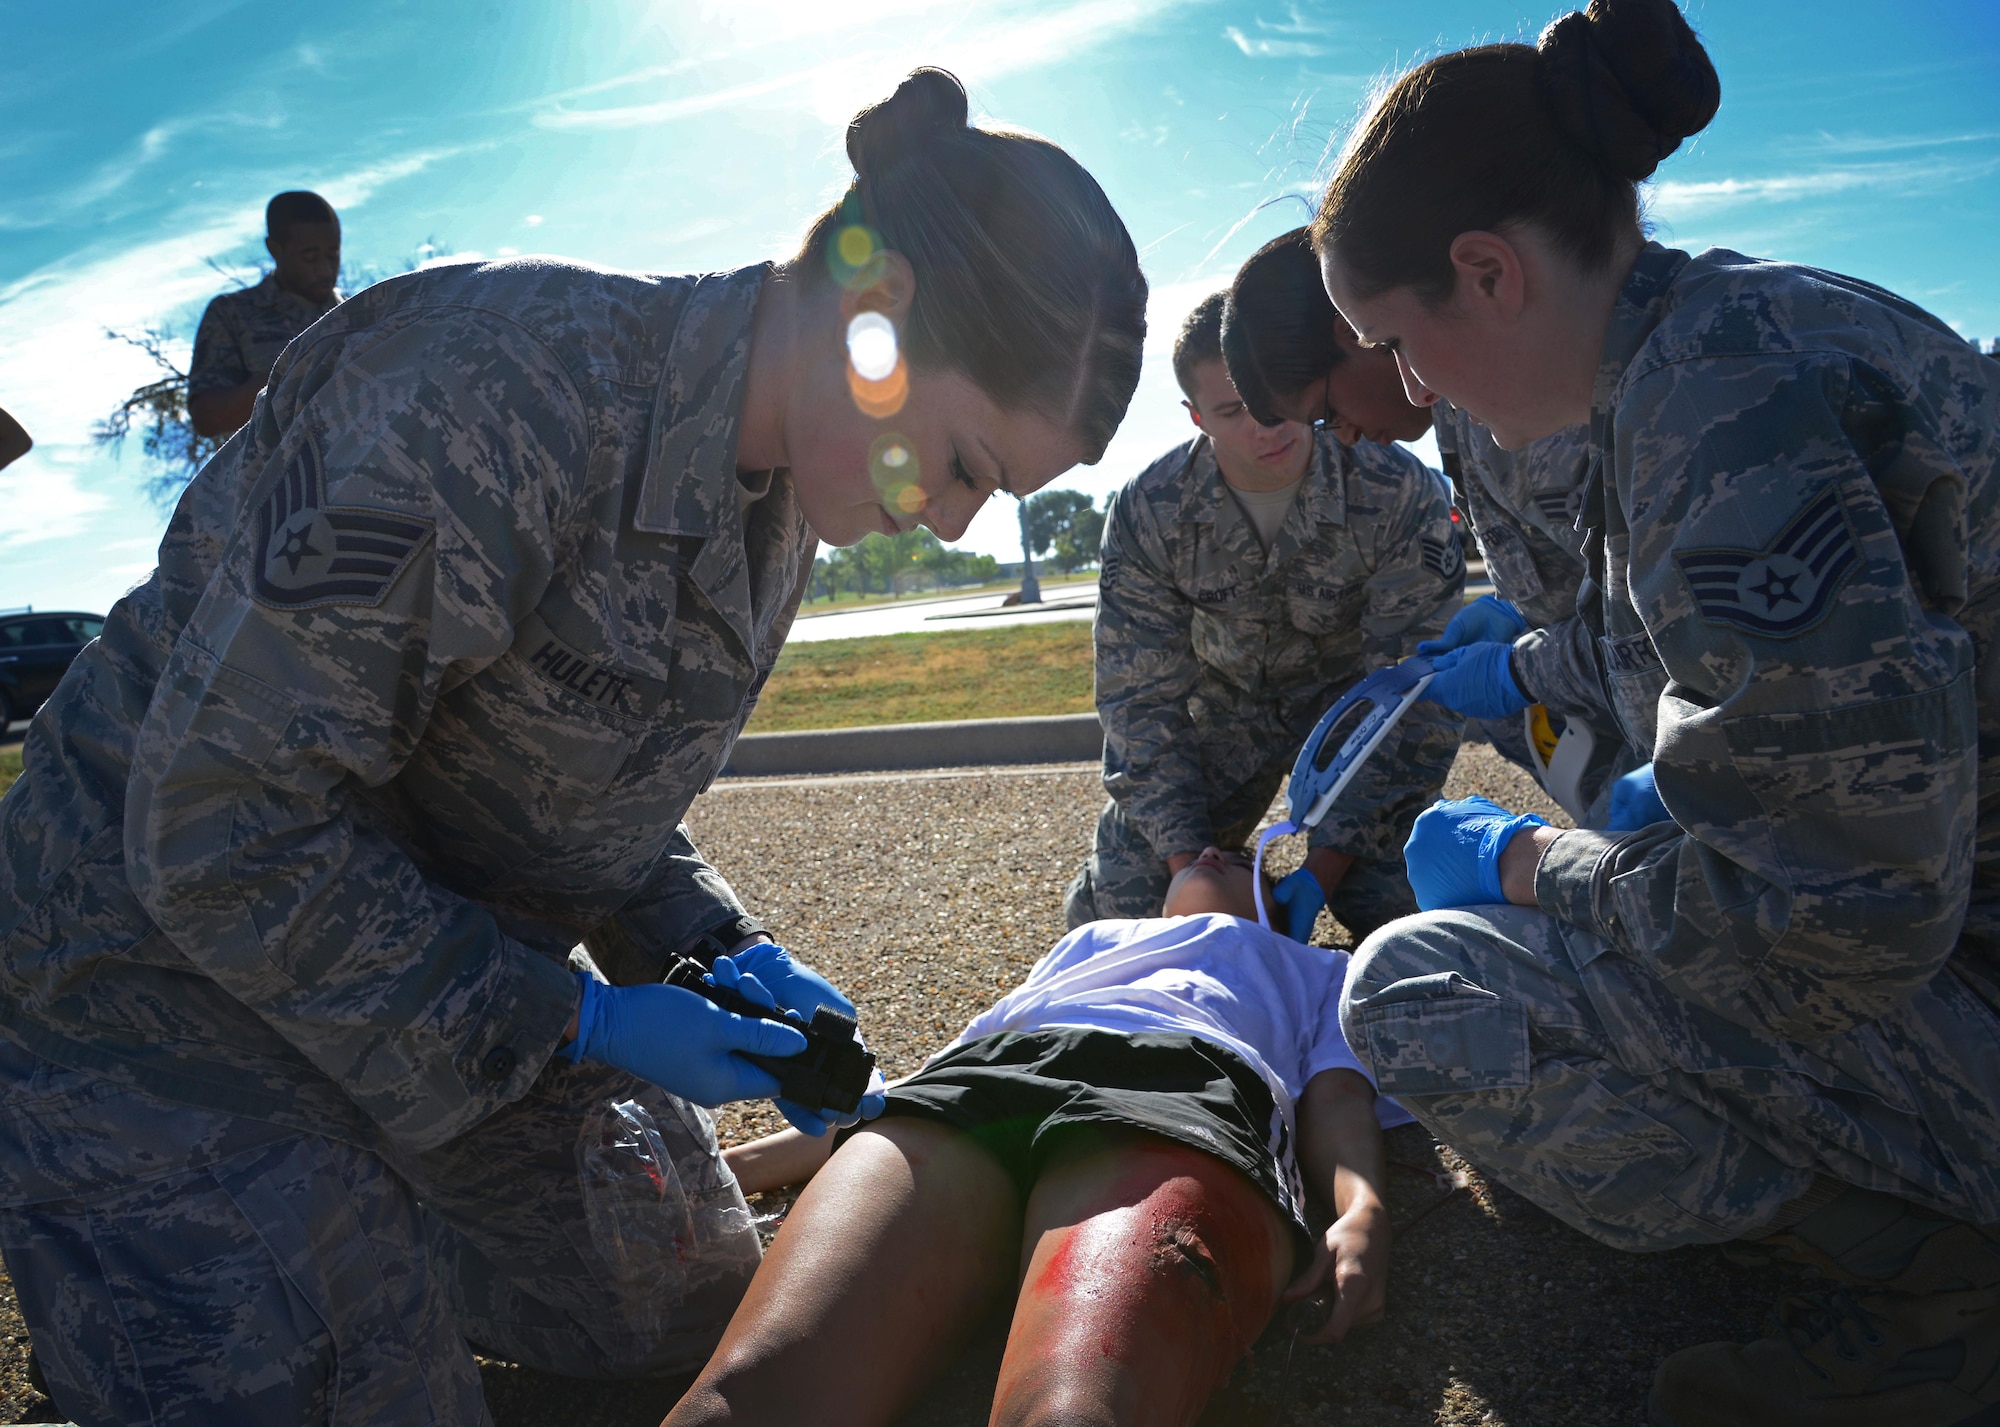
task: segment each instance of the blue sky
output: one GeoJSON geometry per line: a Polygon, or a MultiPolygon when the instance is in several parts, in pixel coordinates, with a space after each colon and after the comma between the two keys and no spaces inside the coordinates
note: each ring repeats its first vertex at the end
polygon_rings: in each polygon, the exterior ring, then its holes
{"type": "MultiPolygon", "coordinates": [[[[148,373],[143,359],[105,339],[104,330],[176,322],[189,337],[204,301],[226,284],[209,264],[254,265],[264,200],[281,187],[317,187],[343,211],[349,265],[395,272],[429,239],[461,253],[545,252],[654,271],[717,269],[784,254],[848,176],[840,141],[846,118],[919,62],[949,66],[969,84],[976,111],[1057,139],[1096,173],[1136,238],[1153,285],[1153,333],[1139,397],[1105,461],[1064,481],[1099,495],[1186,433],[1165,355],[1180,317],[1264,239],[1302,220],[1328,151],[1372,83],[1443,47],[1534,35],[1557,11],[1506,0],[1382,0],[1256,5],[1233,0],[866,0],[337,0],[302,6],[210,1],[0,3],[0,401],[37,435],[38,450],[0,475],[0,605],[105,607],[149,570],[166,515],[147,500],[136,442],[116,461],[89,445],[89,426],[148,373]]],[[[2000,5],[1993,0],[1696,0],[1689,10],[1723,77],[1723,110],[1708,132],[1663,167],[1650,199],[1662,239],[1832,266],[1899,290],[1972,335],[2000,338],[2000,5]]],[[[984,512],[965,543],[1003,555],[1016,546],[1011,502],[984,512]]]]}

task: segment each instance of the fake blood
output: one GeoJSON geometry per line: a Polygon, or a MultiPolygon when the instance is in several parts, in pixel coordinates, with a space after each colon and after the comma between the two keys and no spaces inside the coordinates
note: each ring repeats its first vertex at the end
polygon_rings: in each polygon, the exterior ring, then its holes
{"type": "Polygon", "coordinates": [[[1221,1163],[1190,1149],[1165,1145],[1133,1150],[1093,1198],[1092,1213],[1055,1232],[1057,1239],[1026,1285],[1017,1306],[994,1421],[1006,1423],[1057,1384],[1095,1381],[1137,1421],[1190,1423],[1262,1326],[1271,1308],[1273,1217],[1256,1190],[1221,1163]]]}

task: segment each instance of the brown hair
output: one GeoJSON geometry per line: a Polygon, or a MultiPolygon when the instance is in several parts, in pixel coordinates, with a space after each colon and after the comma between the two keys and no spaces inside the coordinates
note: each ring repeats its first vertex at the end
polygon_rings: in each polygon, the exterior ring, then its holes
{"type": "Polygon", "coordinates": [[[1672,0],[1590,0],[1589,7],[1550,24],[1536,45],[1493,44],[1438,56],[1404,75],[1370,109],[1347,144],[1311,231],[1317,249],[1334,252],[1365,296],[1408,285],[1426,302],[1442,302],[1455,287],[1449,248],[1459,233],[1533,223],[1589,270],[1602,270],[1623,235],[1638,230],[1637,183],[1714,116],[1719,103],[1719,81],[1706,53],[1672,0]]]}
{"type": "Polygon", "coordinates": [[[1133,243],[1098,183],[1059,146],[1030,133],[969,127],[967,95],[957,79],[939,68],[915,70],[889,98],[859,112],[848,127],[846,148],[857,175],[842,200],[814,221],[797,262],[807,274],[830,270],[844,282],[865,276],[868,255],[886,248],[903,254],[916,274],[916,295],[900,337],[914,365],[961,372],[1002,408],[1037,410],[1080,437],[1094,464],[1119,426],[1138,381],[1146,326],[1147,287],[1133,243]]]}
{"type": "Polygon", "coordinates": [[[1193,375],[1195,367],[1207,361],[1220,360],[1222,356],[1221,334],[1225,292],[1216,292],[1202,299],[1185,319],[1175,341],[1172,356],[1172,365],[1177,382],[1191,403],[1194,399],[1193,375]]]}
{"type": "Polygon", "coordinates": [[[1278,404],[1307,389],[1341,364],[1347,354],[1337,339],[1342,321],[1326,292],[1307,228],[1298,228],[1268,242],[1245,262],[1229,288],[1221,329],[1221,347],[1233,384],[1253,417],[1267,426],[1279,422],[1278,404]]]}

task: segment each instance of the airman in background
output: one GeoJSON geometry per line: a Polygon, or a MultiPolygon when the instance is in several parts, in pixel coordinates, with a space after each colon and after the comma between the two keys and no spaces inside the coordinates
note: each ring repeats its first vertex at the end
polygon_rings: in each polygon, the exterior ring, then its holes
{"type": "MultiPolygon", "coordinates": [[[[1357,678],[1406,656],[1459,608],[1466,571],[1443,482],[1408,451],[1370,441],[1347,446],[1296,422],[1259,425],[1229,381],[1220,350],[1222,293],[1197,306],[1175,343],[1174,366],[1199,435],[1162,457],[1116,495],[1106,526],[1095,637],[1096,697],[1105,728],[1104,781],[1110,798],[1099,820],[1093,851],[1067,891],[1068,923],[1156,915],[1171,876],[1207,846],[1242,847],[1264,817],[1316,721],[1357,678]]],[[[1399,851],[1414,816],[1438,794],[1456,751],[1461,720],[1435,705],[1419,705],[1311,835],[1307,865],[1281,888],[1281,929],[1307,941],[1322,903],[1357,937],[1413,907],[1399,851]]]]}
{"type": "Polygon", "coordinates": [[[1405,394],[1392,351],[1362,346],[1328,299],[1307,230],[1301,227],[1266,244],[1238,270],[1225,312],[1223,348],[1232,378],[1250,409],[1262,418],[1322,422],[1342,441],[1413,441],[1434,432],[1444,473],[1484,556],[1495,594],[1472,602],[1424,653],[1438,653],[1482,640],[1512,640],[1513,673],[1538,707],[1468,720],[1467,736],[1489,740],[1501,754],[1530,772],[1582,825],[1604,826],[1619,778],[1651,760],[1651,748],[1629,745],[1610,708],[1600,680],[1592,635],[1577,618],[1577,600],[1587,578],[1583,533],[1576,520],[1592,464],[1586,428],[1575,426],[1513,451],[1501,449],[1488,429],[1446,399],[1417,405],[1405,394]]]}
{"type": "Polygon", "coordinates": [[[341,257],[341,227],[333,208],[315,192],[289,191],[274,196],[267,205],[265,246],[273,261],[273,270],[252,286],[214,298],[207,307],[197,331],[190,368],[188,403],[191,421],[198,435],[220,439],[239,429],[249,419],[256,394],[262,389],[277,358],[291,340],[339,303],[336,287],[341,257]]]}

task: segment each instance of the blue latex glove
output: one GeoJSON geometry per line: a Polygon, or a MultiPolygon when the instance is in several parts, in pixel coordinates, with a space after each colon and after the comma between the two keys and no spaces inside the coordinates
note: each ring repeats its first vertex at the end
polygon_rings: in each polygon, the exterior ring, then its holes
{"type": "Polygon", "coordinates": [[[805,1036],[792,1025],[734,1015],[691,991],[663,984],[612,987],[580,972],[583,996],[578,1015],[578,1035],[565,1052],[578,1063],[586,1058],[624,1070],[698,1105],[713,1107],[730,1101],[773,1097],[779,1088],[776,1077],[733,1053],[738,1051],[780,1057],[797,1054],[806,1048],[805,1036]]]}
{"type": "Polygon", "coordinates": [[[1531,703],[1516,685],[1510,668],[1511,643],[1494,641],[1469,644],[1437,656],[1433,662],[1435,676],[1423,696],[1470,718],[1500,719],[1517,715],[1531,703]]]}
{"type": "Polygon", "coordinates": [[[1528,630],[1527,621],[1512,604],[1489,593],[1465,604],[1451,619],[1440,637],[1418,643],[1416,653],[1424,655],[1438,655],[1473,643],[1497,641],[1510,643],[1528,630]]]}
{"type": "Polygon", "coordinates": [[[755,977],[773,996],[779,1009],[796,1012],[808,1022],[817,1006],[826,1005],[854,1019],[857,1014],[853,1003],[821,975],[802,963],[794,961],[783,946],[763,941],[741,949],[729,958],[738,970],[755,977]]]}
{"type": "MultiPolygon", "coordinates": [[[[886,1107],[884,1088],[876,1071],[856,1111],[843,1115],[828,1108],[816,1112],[783,1097],[773,1096],[773,1103],[792,1125],[804,1133],[817,1137],[829,1131],[878,1117],[886,1107]]],[[[734,990],[767,1009],[779,1010],[779,1003],[760,977],[746,972],[744,963],[750,951],[761,949],[769,944],[759,944],[733,957],[718,957],[707,979],[712,983],[734,990]]],[[[796,1008],[784,1008],[785,1014],[796,1021],[805,1019],[796,1008]]],[[[828,990],[845,1009],[849,1003],[829,986],[828,990]]],[[[812,982],[825,985],[822,979],[808,970],[805,974],[812,982]]]]}
{"type": "Polygon", "coordinates": [[[1325,894],[1317,878],[1306,868],[1301,867],[1278,882],[1271,892],[1272,901],[1282,910],[1283,915],[1274,919],[1279,924],[1274,928],[1293,940],[1309,944],[1318,913],[1326,904],[1325,894]]]}
{"type": "Polygon", "coordinates": [[[1613,831],[1630,831],[1673,819],[1656,791],[1653,763],[1649,763],[1621,777],[1613,784],[1606,829],[1613,831]]]}
{"type": "Polygon", "coordinates": [[[1506,903],[1499,872],[1500,857],[1511,838],[1523,828],[1546,825],[1545,820],[1532,814],[1516,815],[1485,798],[1476,796],[1454,801],[1441,800],[1418,816],[1405,846],[1406,874],[1420,908],[1425,911],[1506,903]]]}

